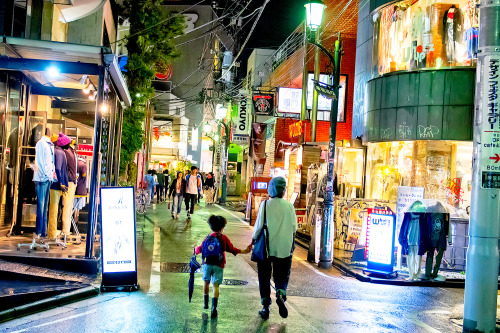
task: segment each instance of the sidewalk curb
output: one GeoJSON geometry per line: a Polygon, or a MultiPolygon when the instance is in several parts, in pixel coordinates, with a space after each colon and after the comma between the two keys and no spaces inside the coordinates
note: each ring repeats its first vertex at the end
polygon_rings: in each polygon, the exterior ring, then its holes
{"type": "Polygon", "coordinates": [[[352,269],[346,264],[340,260],[333,258],[333,265],[337,268],[354,277],[358,280],[363,282],[367,282],[377,284],[390,285],[405,286],[436,287],[459,288],[465,288],[465,280],[448,280],[443,282],[423,281],[412,281],[412,282],[397,280],[384,279],[372,277],[357,272],[352,269]]]}
{"type": "Polygon", "coordinates": [[[24,305],[0,312],[0,323],[1,323],[24,316],[39,312],[45,311],[59,306],[68,304],[98,295],[100,290],[91,286],[83,288],[59,295],[24,305]]]}

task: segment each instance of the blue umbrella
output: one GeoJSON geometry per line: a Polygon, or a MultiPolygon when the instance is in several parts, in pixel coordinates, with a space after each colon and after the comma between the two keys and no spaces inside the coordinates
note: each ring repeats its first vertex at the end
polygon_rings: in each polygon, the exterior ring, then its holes
{"type": "Polygon", "coordinates": [[[191,257],[190,264],[190,276],[188,285],[189,291],[189,301],[190,303],[192,298],[194,287],[194,276],[196,271],[200,268],[201,268],[201,264],[197,262],[196,257],[195,251],[193,249],[193,256],[191,257]]]}

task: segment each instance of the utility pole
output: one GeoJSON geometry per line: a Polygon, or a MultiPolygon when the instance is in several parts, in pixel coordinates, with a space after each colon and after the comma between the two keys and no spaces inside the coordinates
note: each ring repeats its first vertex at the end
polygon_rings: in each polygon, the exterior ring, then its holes
{"type": "MultiPolygon", "coordinates": [[[[313,91],[313,97],[311,115],[311,142],[316,142],[317,115],[318,107],[318,93],[315,88],[313,91]]],[[[315,50],[314,67],[314,80],[319,82],[320,72],[320,48],[316,46],[315,50]]],[[[313,44],[321,44],[320,37],[320,28],[318,28],[315,33],[315,40],[313,44]]],[[[307,90],[307,83],[306,88],[307,90]]]]}
{"type": "Polygon", "coordinates": [[[333,243],[332,226],[334,218],[334,213],[335,209],[334,204],[334,190],[333,186],[334,182],[334,168],[336,132],[338,112],[338,103],[340,76],[341,59],[342,55],[342,49],[339,32],[336,42],[335,40],[335,56],[333,82],[334,96],[332,103],[330,114],[330,128],[328,154],[327,169],[327,184],[324,205],[324,213],[322,226],[321,243],[319,267],[324,268],[332,268],[333,252],[333,243]]]}
{"type": "MultiPolygon", "coordinates": [[[[307,66],[308,58],[308,38],[307,36],[308,32],[307,25],[305,22],[304,27],[304,53],[303,66],[302,89],[302,96],[301,115],[300,120],[304,123],[306,118],[307,108],[307,95],[308,73],[308,64],[307,66]]],[[[304,130],[299,137],[299,143],[305,142],[305,135],[304,130]]]]}
{"type": "Polygon", "coordinates": [[[498,105],[500,101],[498,95],[500,91],[500,2],[496,0],[482,0],[479,6],[480,14],[480,28],[476,74],[475,112],[474,119],[474,147],[472,183],[471,210],[469,229],[469,245],[467,253],[463,328],[463,332],[495,332],[496,324],[499,261],[498,244],[500,213],[499,197],[500,181],[500,167],[498,163],[500,135],[500,111],[498,105]]]}

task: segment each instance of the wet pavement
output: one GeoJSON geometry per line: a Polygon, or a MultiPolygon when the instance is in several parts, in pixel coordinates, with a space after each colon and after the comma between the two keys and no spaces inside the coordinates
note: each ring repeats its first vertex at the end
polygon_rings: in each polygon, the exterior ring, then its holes
{"type": "Polygon", "coordinates": [[[321,270],[306,261],[307,252],[298,247],[294,255],[288,295],[289,318],[281,319],[274,303],[271,308],[271,319],[265,322],[260,319],[257,313],[260,308],[256,266],[250,259],[250,255],[227,256],[227,264],[224,274],[225,284],[221,286],[218,319],[211,321],[209,312],[202,309],[203,300],[201,274],[196,274],[195,290],[192,303],[188,303],[188,277],[185,264],[189,262],[193,245],[199,244],[210,231],[206,221],[211,214],[223,215],[229,220],[225,232],[236,247],[245,248],[250,242],[252,229],[242,220],[243,214],[226,210],[217,206],[198,207],[191,221],[187,220],[184,211],[179,220],[172,220],[166,204],[162,203],[149,210],[146,216],[137,216],[138,277],[141,289],[137,292],[123,292],[105,293],[93,298],[8,322],[0,325],[0,332],[26,332],[46,330],[55,332],[301,332],[461,332],[460,321],[460,312],[463,306],[463,290],[437,287],[415,287],[380,285],[360,282],[336,269],[321,270]]]}

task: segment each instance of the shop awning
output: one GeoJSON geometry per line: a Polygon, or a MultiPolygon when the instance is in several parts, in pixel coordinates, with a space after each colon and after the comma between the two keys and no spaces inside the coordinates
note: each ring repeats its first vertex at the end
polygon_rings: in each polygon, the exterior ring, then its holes
{"type": "Polygon", "coordinates": [[[59,5],[65,23],[71,22],[85,17],[92,14],[102,7],[106,2],[108,0],[71,0],[72,4],[68,5],[65,4],[59,5]]]}
{"type": "Polygon", "coordinates": [[[131,98],[124,78],[119,67],[117,58],[108,47],[104,47],[36,40],[11,37],[1,37],[0,48],[0,69],[22,71],[45,87],[49,82],[52,89],[67,89],[80,90],[85,88],[85,84],[79,82],[82,75],[89,75],[92,81],[97,85],[97,70],[99,65],[108,65],[111,79],[116,87],[121,99],[126,106],[131,106],[131,98]],[[50,66],[56,66],[64,77],[55,81],[47,78],[44,72],[50,66]]]}

